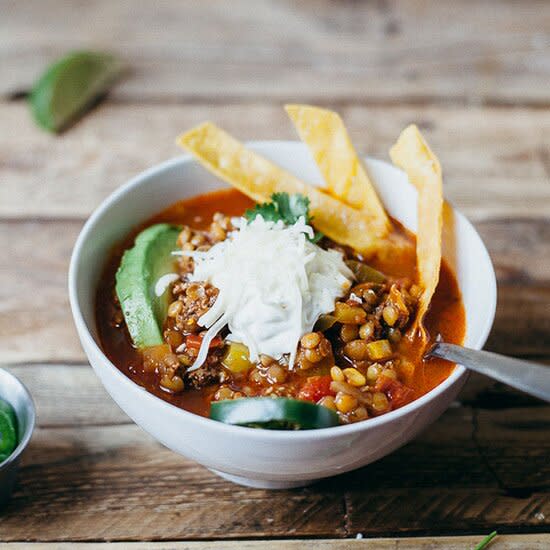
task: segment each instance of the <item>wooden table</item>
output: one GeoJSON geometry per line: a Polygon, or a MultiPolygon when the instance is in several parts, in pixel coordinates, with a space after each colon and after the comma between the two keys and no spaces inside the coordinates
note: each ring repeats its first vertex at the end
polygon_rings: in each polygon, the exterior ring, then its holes
{"type": "Polygon", "coordinates": [[[499,305],[488,349],[550,363],[550,6],[549,2],[434,1],[268,1],[127,3],[98,0],[83,2],[1,0],[0,43],[0,248],[4,255],[0,271],[0,361],[28,385],[38,406],[38,426],[25,458],[13,501],[0,514],[0,539],[6,548],[34,547],[81,548],[76,542],[120,541],[115,547],[194,549],[211,548],[213,539],[232,549],[367,548],[469,548],[493,528],[502,533],[493,548],[546,548],[550,547],[550,407],[480,377],[473,377],[455,404],[417,440],[373,465],[305,489],[279,492],[247,489],[225,482],[205,469],[165,449],[134,425],[112,402],[89,367],[75,334],[67,300],[66,275],[70,251],[84,220],[105,196],[137,172],[179,153],[173,137],[204,118],[213,120],[243,139],[290,139],[295,135],[280,105],[286,101],[315,102],[341,111],[359,151],[386,159],[389,146],[407,122],[416,121],[439,153],[445,170],[445,195],[472,219],[489,247],[499,278],[499,305]],[[23,97],[45,64],[73,47],[107,48],[127,60],[131,71],[102,104],[66,134],[53,138],[34,127],[23,97]]]}

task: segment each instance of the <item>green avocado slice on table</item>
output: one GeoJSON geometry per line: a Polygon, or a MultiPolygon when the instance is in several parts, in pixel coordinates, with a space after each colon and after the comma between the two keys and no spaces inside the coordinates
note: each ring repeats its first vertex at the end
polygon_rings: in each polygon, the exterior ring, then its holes
{"type": "Polygon", "coordinates": [[[180,231],[178,227],[167,224],[156,224],[140,232],[136,238],[134,246],[125,252],[116,274],[116,283],[115,288],[129,333],[136,348],[141,349],[151,346],[163,344],[162,331],[162,326],[166,317],[170,293],[166,292],[158,298],[155,293],[155,286],[159,278],[166,274],[174,272],[174,265],[175,259],[172,253],[177,249],[177,239],[180,231]]]}

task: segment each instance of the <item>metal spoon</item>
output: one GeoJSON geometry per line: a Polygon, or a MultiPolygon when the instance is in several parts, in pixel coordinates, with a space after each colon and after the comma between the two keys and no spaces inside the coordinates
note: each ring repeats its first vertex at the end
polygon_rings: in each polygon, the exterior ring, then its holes
{"type": "Polygon", "coordinates": [[[427,352],[426,357],[438,357],[462,365],[468,369],[483,374],[545,401],[550,402],[550,367],[526,361],[511,358],[491,352],[475,350],[448,343],[438,342],[427,352]]]}

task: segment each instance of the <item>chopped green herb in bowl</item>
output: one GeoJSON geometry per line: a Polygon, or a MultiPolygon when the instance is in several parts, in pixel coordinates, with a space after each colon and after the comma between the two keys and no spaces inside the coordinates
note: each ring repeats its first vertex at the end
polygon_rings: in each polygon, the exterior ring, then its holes
{"type": "Polygon", "coordinates": [[[2,462],[10,456],[18,445],[17,427],[17,421],[15,413],[12,407],[5,401],[0,399],[0,462],[2,462]]]}
{"type": "MultiPolygon", "coordinates": [[[[271,202],[256,204],[253,208],[246,211],[245,216],[248,221],[252,221],[259,215],[265,220],[274,222],[281,221],[286,225],[292,225],[296,223],[301,216],[308,225],[312,220],[309,210],[310,201],[308,197],[298,193],[290,195],[284,191],[280,193],[275,193],[271,195],[271,202]]],[[[319,241],[323,236],[321,232],[316,231],[311,241],[315,243],[319,241]]]]}

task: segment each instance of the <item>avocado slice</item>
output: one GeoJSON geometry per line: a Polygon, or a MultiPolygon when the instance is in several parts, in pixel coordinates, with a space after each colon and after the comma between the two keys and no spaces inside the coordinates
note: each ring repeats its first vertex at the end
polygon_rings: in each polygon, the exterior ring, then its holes
{"type": "Polygon", "coordinates": [[[177,249],[177,239],[180,231],[178,227],[166,224],[156,224],[140,232],[136,238],[134,246],[125,252],[116,274],[116,293],[119,300],[129,333],[136,348],[141,349],[163,343],[162,328],[166,316],[169,299],[169,293],[165,292],[160,298],[155,295],[155,284],[160,277],[174,271],[174,257],[171,253],[177,249]]]}

